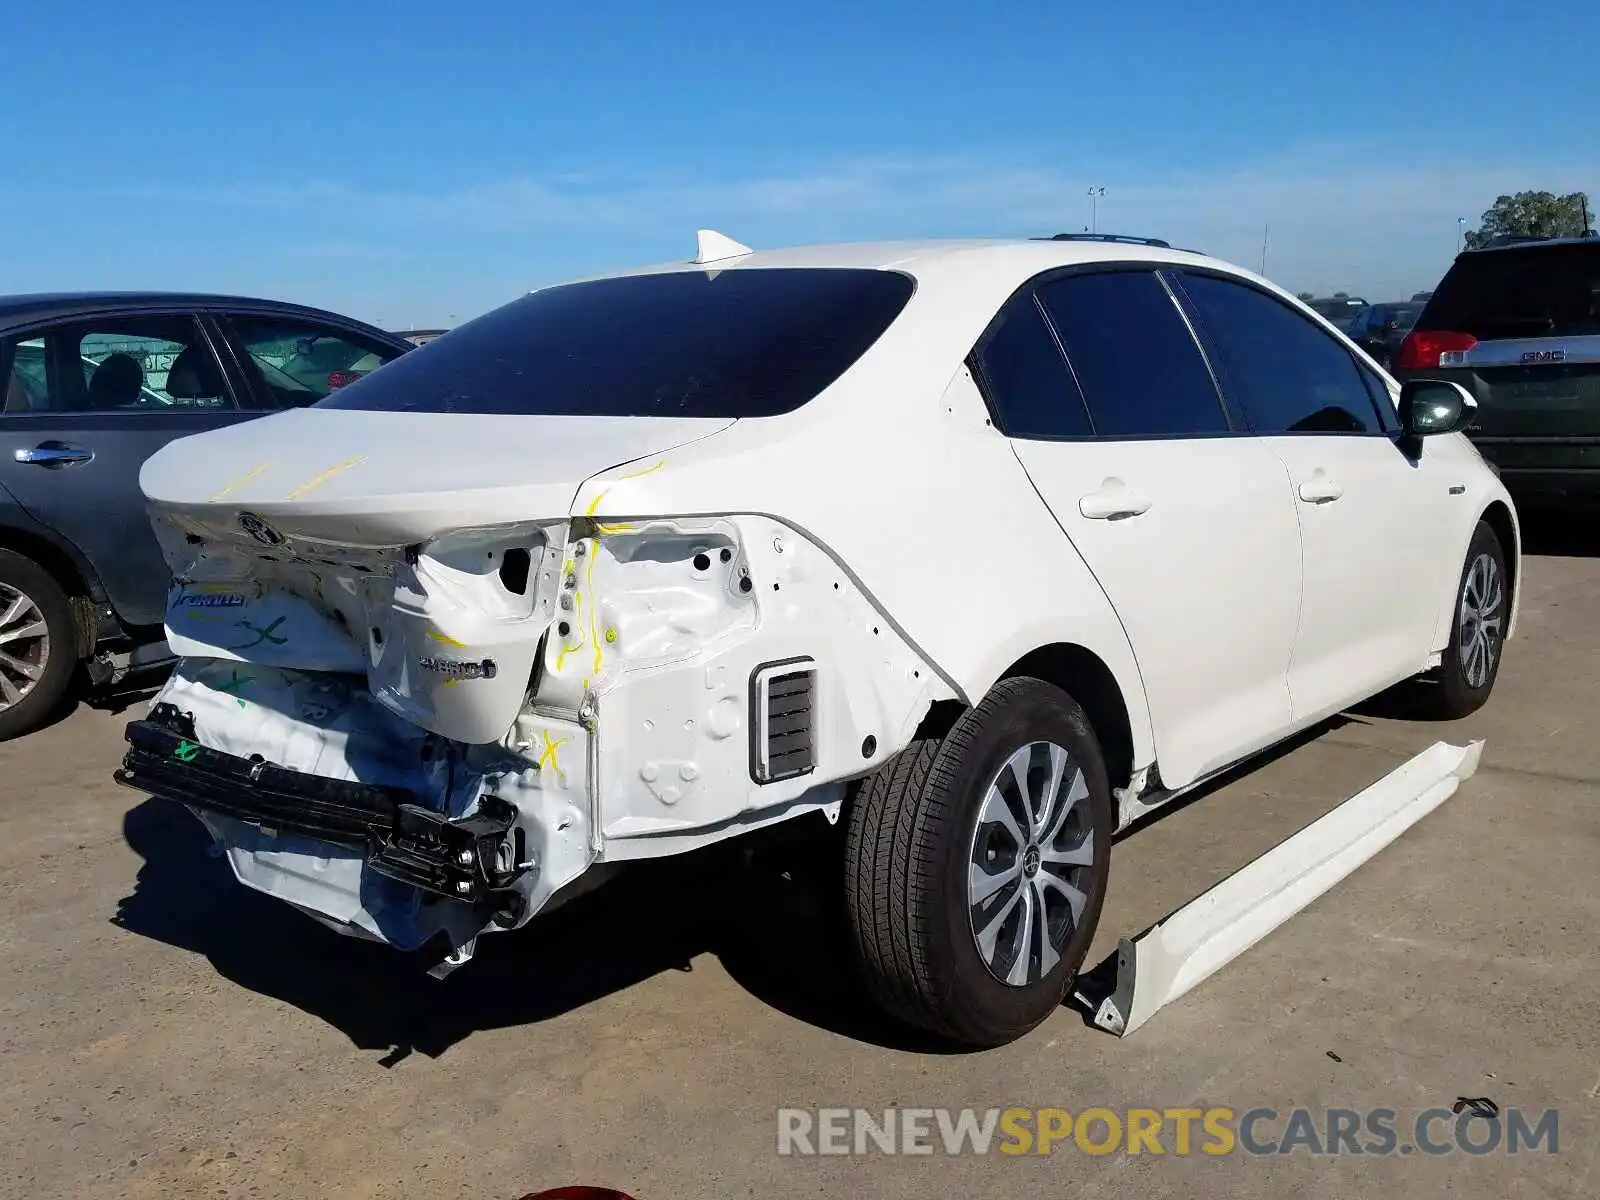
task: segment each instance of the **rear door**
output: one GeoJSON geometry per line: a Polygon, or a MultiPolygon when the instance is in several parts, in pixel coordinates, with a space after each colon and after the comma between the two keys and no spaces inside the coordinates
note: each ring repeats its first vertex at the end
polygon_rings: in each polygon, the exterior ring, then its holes
{"type": "Polygon", "coordinates": [[[1458,553],[1456,510],[1467,501],[1464,481],[1454,474],[1446,456],[1435,454],[1410,459],[1402,447],[1394,408],[1385,384],[1338,340],[1285,301],[1239,278],[1185,270],[1180,283],[1228,399],[1242,412],[1263,445],[1282,460],[1292,480],[1304,554],[1302,601],[1289,683],[1297,726],[1340,710],[1423,668],[1436,629],[1438,584],[1448,556],[1458,553]]]}
{"type": "Polygon", "coordinates": [[[973,354],[973,364],[998,421],[1048,507],[1104,589],[1124,624],[1144,678],[1164,784],[1180,786],[1278,739],[1290,725],[1291,709],[1286,679],[1299,605],[1300,544],[1284,465],[1256,439],[1237,435],[1183,315],[1157,272],[1140,268],[1060,274],[1040,281],[1007,304],[973,354]]]}
{"type": "Polygon", "coordinates": [[[145,459],[173,439],[246,419],[203,326],[190,314],[121,314],[74,320],[26,330],[0,341],[0,374],[7,381],[6,402],[0,414],[0,484],[31,517],[77,547],[98,575],[119,618],[129,626],[159,625],[163,617],[168,573],[151,529],[137,478],[145,459]]]}
{"type": "Polygon", "coordinates": [[[1424,310],[1397,359],[1403,375],[1449,378],[1471,389],[1481,406],[1470,434],[1516,493],[1600,493],[1600,239],[1504,247],[1461,254],[1424,310]]]}

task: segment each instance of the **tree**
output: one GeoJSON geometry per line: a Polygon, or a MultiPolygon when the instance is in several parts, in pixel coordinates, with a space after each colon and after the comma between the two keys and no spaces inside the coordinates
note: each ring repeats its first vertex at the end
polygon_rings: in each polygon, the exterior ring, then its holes
{"type": "Polygon", "coordinates": [[[1304,302],[1309,302],[1315,298],[1313,292],[1301,292],[1297,294],[1297,298],[1304,302]]]}
{"type": "Polygon", "coordinates": [[[1587,232],[1586,218],[1588,199],[1585,193],[1579,192],[1558,196],[1548,191],[1526,191],[1511,195],[1501,195],[1483,215],[1480,229],[1465,233],[1466,248],[1481,248],[1500,236],[1580,236],[1587,232]]]}

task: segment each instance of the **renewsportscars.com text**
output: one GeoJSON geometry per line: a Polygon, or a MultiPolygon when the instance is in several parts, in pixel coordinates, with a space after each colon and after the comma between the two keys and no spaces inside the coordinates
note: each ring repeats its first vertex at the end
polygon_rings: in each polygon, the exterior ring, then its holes
{"type": "Polygon", "coordinates": [[[821,1156],[1047,1154],[1064,1151],[1094,1155],[1347,1155],[1558,1154],[1558,1111],[1550,1108],[1536,1113],[1469,1106],[1461,1109],[1431,1108],[1405,1117],[1395,1109],[1297,1108],[1282,1111],[1261,1107],[1240,1111],[1233,1108],[1087,1108],[1076,1113],[1060,1108],[893,1108],[876,1111],[846,1108],[785,1108],[777,1111],[777,1153],[784,1156],[821,1156]]]}

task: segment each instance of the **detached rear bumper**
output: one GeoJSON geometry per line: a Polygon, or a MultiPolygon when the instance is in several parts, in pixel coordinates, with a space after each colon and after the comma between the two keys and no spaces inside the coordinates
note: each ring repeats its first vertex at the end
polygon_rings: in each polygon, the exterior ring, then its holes
{"type": "Polygon", "coordinates": [[[130,747],[114,777],[118,783],[255,827],[265,835],[294,834],[360,851],[371,870],[434,896],[489,909],[501,924],[516,924],[526,899],[513,885],[528,868],[513,806],[493,796],[483,796],[475,813],[452,821],[424,806],[421,796],[405,788],[333,779],[215,750],[198,743],[193,721],[171,704],[158,703],[148,718],[129,723],[125,734],[130,747]]]}

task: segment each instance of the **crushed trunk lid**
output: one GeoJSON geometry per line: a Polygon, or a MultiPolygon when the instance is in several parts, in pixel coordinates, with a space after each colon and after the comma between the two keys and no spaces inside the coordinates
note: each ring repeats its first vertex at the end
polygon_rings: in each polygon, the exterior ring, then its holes
{"type": "Polygon", "coordinates": [[[733,424],[721,419],[496,416],[308,409],[173,442],[146,463],[140,479],[174,577],[165,624],[174,654],[294,670],[365,675],[374,696],[399,717],[453,741],[479,745],[502,738],[524,703],[545,633],[554,619],[571,504],[583,480],[601,471],[708,436],[733,424]]]}

